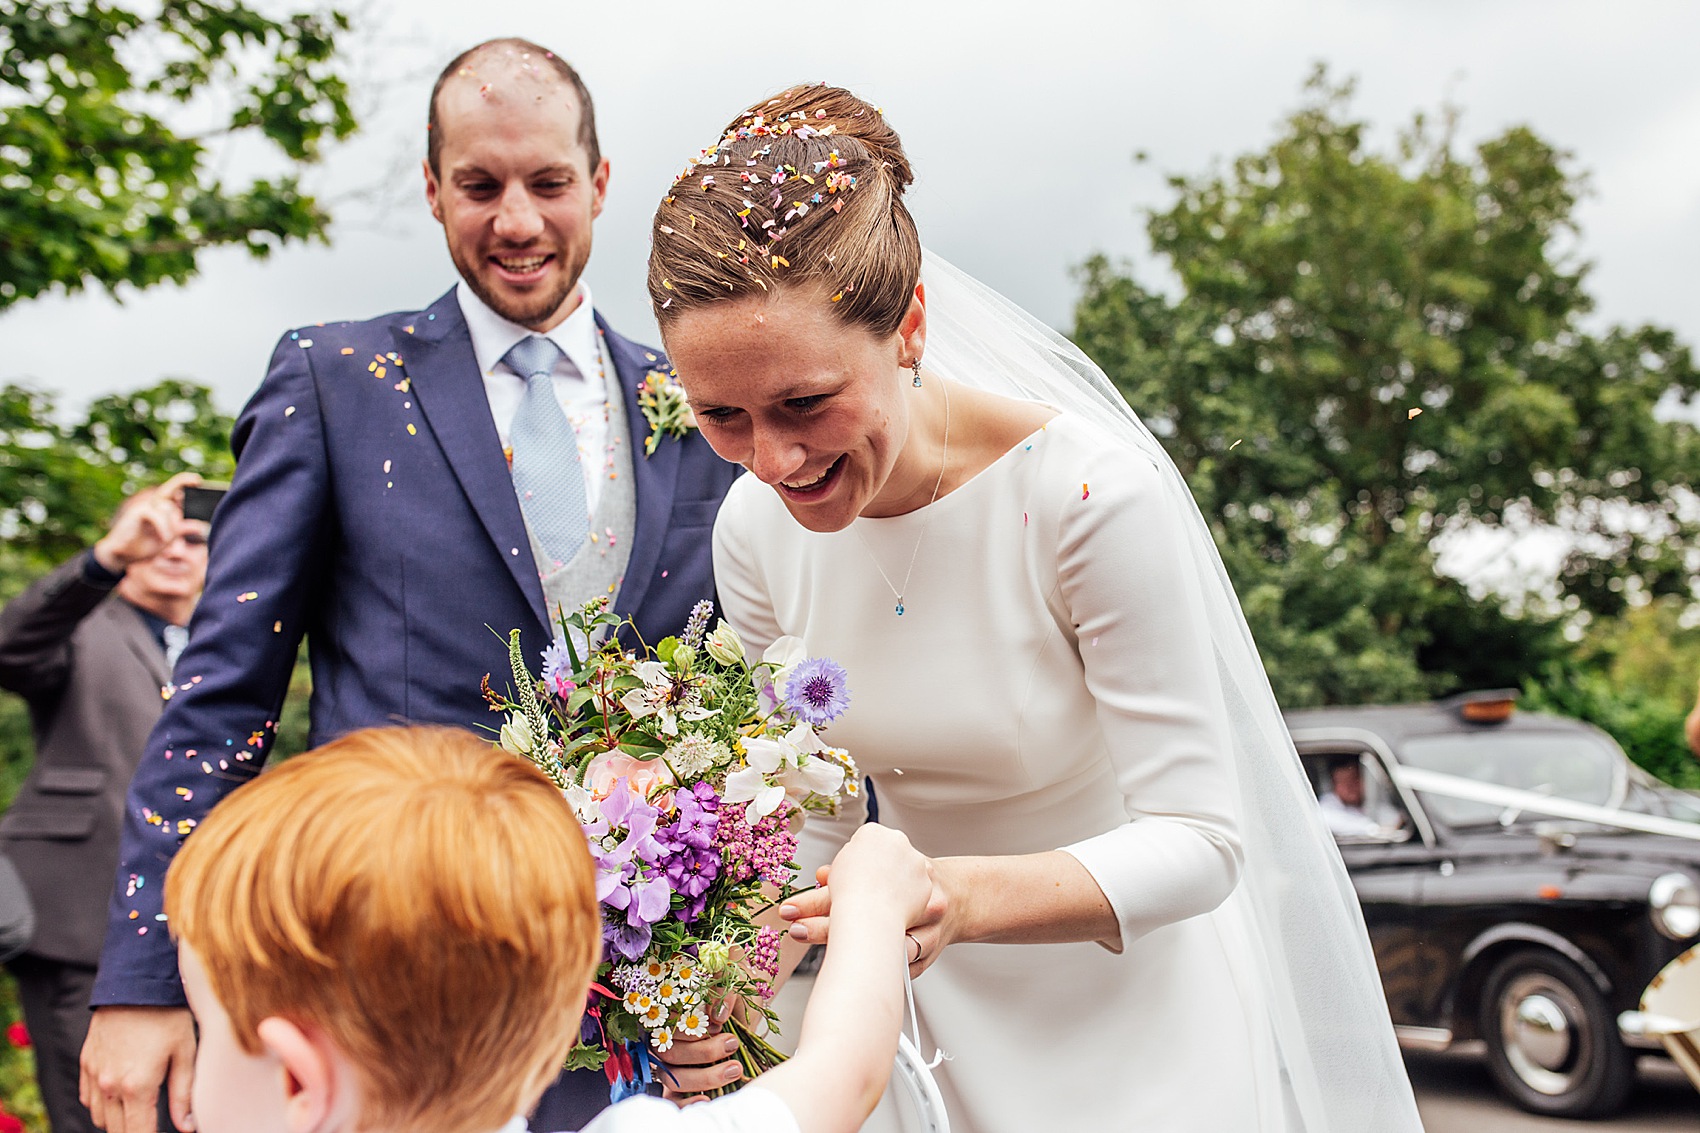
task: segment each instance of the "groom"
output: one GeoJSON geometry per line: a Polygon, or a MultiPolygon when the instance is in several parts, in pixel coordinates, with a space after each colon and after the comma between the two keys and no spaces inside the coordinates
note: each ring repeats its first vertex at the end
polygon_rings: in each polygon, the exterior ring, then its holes
{"type": "MultiPolygon", "coordinates": [[[[195,1041],[160,903],[165,872],[182,840],[222,796],[253,777],[264,763],[302,634],[310,642],[313,744],[359,727],[400,722],[487,723],[478,679],[507,673],[506,632],[517,627],[534,664],[548,643],[555,611],[607,593],[648,642],[679,630],[694,603],[712,593],[709,529],[737,468],[718,459],[696,433],[660,436],[651,455],[638,387],[667,361],[609,330],[581,282],[610,169],[598,150],[591,100],[576,72],[552,53],[522,40],[495,40],[472,49],[444,69],[431,98],[425,192],[462,281],[426,310],[299,329],[280,340],[267,377],[235,425],[236,475],[216,518],[207,587],[162,718],[152,734],[128,795],[118,878],[93,1003],[98,1006],[82,1058],[82,1099],[109,1133],[153,1133],[162,1081],[179,1125],[187,1114],[195,1041]]],[[[602,1076],[573,1075],[556,1085],[538,1113],[542,1128],[577,1128],[608,1099],[602,1076]]]]}

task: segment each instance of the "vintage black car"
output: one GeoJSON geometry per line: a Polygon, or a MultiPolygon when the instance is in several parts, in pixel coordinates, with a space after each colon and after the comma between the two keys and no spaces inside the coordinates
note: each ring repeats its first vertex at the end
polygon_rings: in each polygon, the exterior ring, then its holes
{"type": "Polygon", "coordinates": [[[1496,1081],[1510,1098],[1528,1111],[1557,1116],[1603,1116],[1621,1105],[1633,1083],[1635,1055],[1659,1045],[1639,1032],[1639,997],[1660,968],[1700,940],[1700,796],[1670,789],[1633,765],[1609,735],[1578,721],[1512,710],[1513,693],[1488,693],[1430,704],[1293,711],[1286,719],[1361,901],[1396,1030],[1403,1045],[1434,1050],[1479,1037],[1496,1081]]]}

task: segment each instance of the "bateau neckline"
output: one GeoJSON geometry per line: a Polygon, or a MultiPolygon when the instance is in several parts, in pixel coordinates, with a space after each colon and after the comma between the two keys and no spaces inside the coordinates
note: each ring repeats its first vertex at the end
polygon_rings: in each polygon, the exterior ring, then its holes
{"type": "Polygon", "coordinates": [[[858,524],[867,524],[875,526],[896,524],[919,517],[923,517],[954,499],[964,496],[979,483],[988,480],[995,471],[1010,463],[1016,455],[1031,451],[1036,443],[1057,424],[1065,419],[1066,414],[1059,410],[1055,415],[1007,449],[986,466],[950,491],[927,504],[902,514],[882,517],[857,516],[845,531],[851,530],[858,524]]]}

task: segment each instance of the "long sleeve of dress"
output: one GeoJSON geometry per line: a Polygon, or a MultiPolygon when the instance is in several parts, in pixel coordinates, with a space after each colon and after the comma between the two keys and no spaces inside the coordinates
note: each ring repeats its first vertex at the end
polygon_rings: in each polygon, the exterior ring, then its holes
{"type": "Polygon", "coordinates": [[[1197,580],[1181,569],[1182,513],[1166,494],[1160,472],[1137,453],[1105,445],[1086,457],[1079,476],[1050,486],[1071,496],[1057,515],[1057,598],[1068,616],[1111,765],[1130,820],[1125,825],[1063,848],[1087,868],[1110,901],[1120,922],[1123,947],[1163,925],[1211,911],[1231,892],[1238,878],[1237,795],[1216,670],[1197,580]]]}

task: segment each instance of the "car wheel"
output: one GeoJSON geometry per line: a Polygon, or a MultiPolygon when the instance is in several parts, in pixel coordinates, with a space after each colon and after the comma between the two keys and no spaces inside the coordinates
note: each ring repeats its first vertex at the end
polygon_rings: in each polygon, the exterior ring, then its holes
{"type": "Polygon", "coordinates": [[[1497,964],[1487,978],[1480,1006],[1479,1030],[1486,1043],[1490,1069],[1501,1090],[1521,1108],[1537,1114],[1564,1117],[1600,1117],[1620,1109],[1634,1080],[1634,1059],[1618,1035],[1614,1014],[1592,980],[1575,963],[1547,949],[1526,949],[1511,954],[1497,964]]]}

